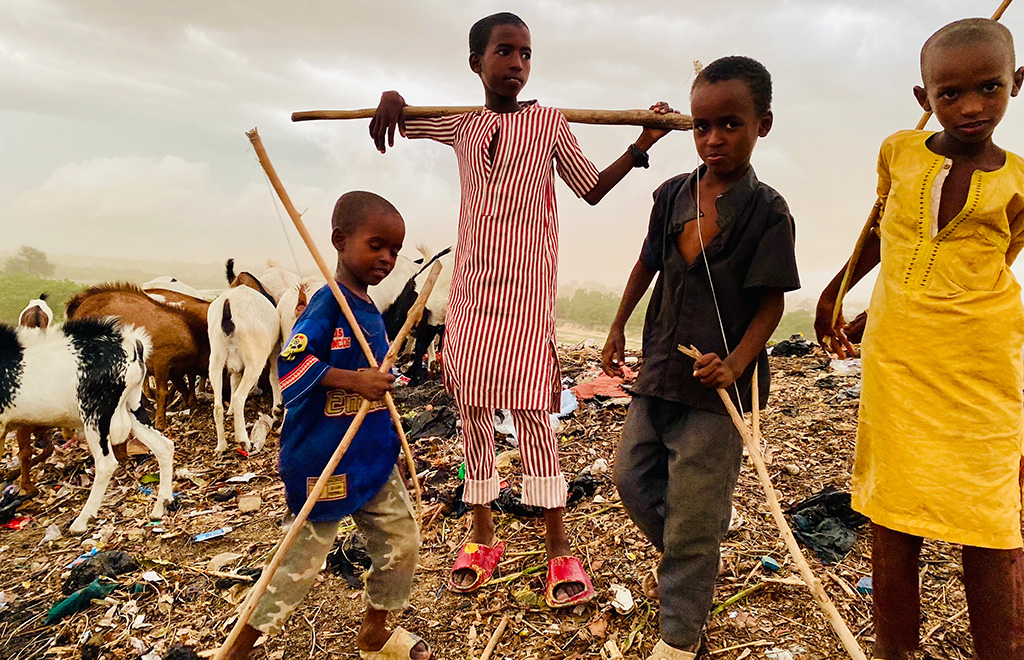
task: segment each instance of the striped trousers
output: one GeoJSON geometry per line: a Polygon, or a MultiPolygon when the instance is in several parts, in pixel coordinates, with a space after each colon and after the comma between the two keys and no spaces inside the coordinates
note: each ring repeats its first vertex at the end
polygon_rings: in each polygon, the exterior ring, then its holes
{"type": "MultiPolygon", "coordinates": [[[[510,410],[517,431],[523,474],[522,504],[549,509],[564,508],[567,498],[567,483],[560,469],[556,436],[550,426],[548,412],[541,410],[510,410]]],[[[460,410],[466,466],[464,500],[469,505],[488,504],[498,497],[500,480],[495,467],[495,446],[494,409],[460,404],[460,410]]]]}

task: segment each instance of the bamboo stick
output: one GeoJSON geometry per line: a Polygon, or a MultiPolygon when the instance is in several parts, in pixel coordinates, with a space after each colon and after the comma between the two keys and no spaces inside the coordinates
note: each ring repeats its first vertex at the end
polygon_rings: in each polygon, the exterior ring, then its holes
{"type": "MultiPolygon", "coordinates": [[[[667,130],[692,130],[692,120],[690,116],[676,113],[660,114],[650,110],[621,110],[563,109],[559,109],[569,122],[586,124],[642,126],[667,130]]],[[[293,112],[291,121],[365,119],[372,118],[376,112],[376,108],[352,110],[317,110],[293,112]]],[[[404,113],[406,118],[436,118],[482,111],[482,106],[405,106],[404,113]]]]}
{"type": "MultiPolygon", "coordinates": [[[[348,302],[323,259],[297,210],[293,204],[273,166],[270,161],[256,128],[246,133],[254,148],[260,163],[327,283],[340,306],[345,317],[371,368],[378,367],[376,360],[354,315],[348,302]]],[[[418,512],[422,509],[422,494],[414,460],[402,424],[402,420],[390,393],[386,393],[384,400],[387,405],[401,442],[402,448],[413,483],[418,512]]],[[[437,276],[432,274],[432,279],[428,277],[430,290],[437,276]]]]}
{"type": "MultiPolygon", "coordinates": [[[[344,436],[307,497],[306,501],[283,538],[271,560],[263,570],[260,578],[246,597],[236,622],[227,639],[214,656],[214,660],[221,660],[237,639],[248,622],[260,599],[280,565],[337,466],[345,454],[370,409],[372,402],[364,400],[357,412],[344,436]]],[[[398,352],[404,343],[413,325],[417,322],[425,307],[427,298],[440,271],[440,264],[434,264],[426,283],[409,313],[407,320],[391,345],[379,369],[381,373],[386,373],[393,365],[398,352]]]]}
{"type": "MultiPolygon", "coordinates": [[[[877,198],[874,206],[860,234],[850,259],[847,264],[837,297],[833,308],[831,326],[835,328],[844,297],[848,290],[853,271],[855,270],[865,243],[870,235],[879,224],[880,220],[882,202],[881,198],[877,198]]],[[[991,17],[991,20],[999,21],[1013,0],[1003,0],[991,17]]],[[[916,126],[916,130],[923,130],[932,115],[931,111],[926,111],[916,126]]],[[[836,345],[833,339],[832,345],[834,350],[836,345]]]]}
{"type": "Polygon", "coordinates": [[[480,660],[489,660],[490,657],[497,643],[500,639],[506,627],[510,621],[510,617],[504,614],[498,626],[490,638],[481,656],[480,660]]]}
{"type": "MultiPolygon", "coordinates": [[[[785,518],[777,498],[767,469],[761,456],[758,442],[738,411],[725,389],[718,387],[718,393],[726,408],[735,426],[740,433],[752,458],[771,510],[782,537],[807,587],[817,603],[821,607],[847,652],[853,660],[867,660],[855,638],[808,564],[785,518]]],[[[702,354],[693,347],[679,345],[677,349],[696,360],[702,354]]]]}

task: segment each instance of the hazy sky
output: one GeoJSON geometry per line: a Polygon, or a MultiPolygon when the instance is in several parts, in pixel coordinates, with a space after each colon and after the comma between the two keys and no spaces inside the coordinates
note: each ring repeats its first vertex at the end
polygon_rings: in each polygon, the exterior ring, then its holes
{"type": "MultiPolygon", "coordinates": [[[[267,257],[294,266],[271,194],[243,131],[256,125],[290,194],[326,251],[330,208],[339,194],[352,189],[374,190],[394,202],[408,222],[407,253],[420,241],[438,249],[455,241],[459,199],[455,158],[449,148],[422,141],[403,141],[384,157],[373,150],[365,121],[291,123],[292,110],[373,107],[384,89],[398,89],[411,105],[482,104],[482,87],[467,65],[469,27],[479,17],[505,9],[519,14],[531,28],[534,51],[532,76],[522,96],[551,106],[626,109],[665,100],[686,113],[694,62],[740,53],[761,60],[773,74],[775,126],[753,152],[757,176],[784,194],[797,221],[798,255],[807,296],[816,297],[823,283],[844,261],[874,199],[876,150],[885,136],[914,125],[922,114],[910,91],[919,81],[918,50],[927,36],[950,20],[993,12],[997,0],[839,0],[621,1],[400,2],[80,1],[0,0],[0,250],[29,244],[48,252],[219,263],[231,255],[255,271],[267,257]]],[[[652,150],[650,170],[635,170],[595,209],[559,185],[561,281],[592,281],[621,289],[638,253],[650,211],[651,193],[662,180],[697,164],[690,133],[670,134],[652,150]]],[[[602,169],[640,133],[634,127],[575,127],[584,152],[602,169]]],[[[1005,149],[1024,152],[1024,101],[1015,98],[995,138],[1005,149]]],[[[1024,6],[1013,5],[1003,20],[1019,36],[1024,33],[1024,6]]],[[[293,230],[288,230],[304,271],[312,269],[293,230]]]]}

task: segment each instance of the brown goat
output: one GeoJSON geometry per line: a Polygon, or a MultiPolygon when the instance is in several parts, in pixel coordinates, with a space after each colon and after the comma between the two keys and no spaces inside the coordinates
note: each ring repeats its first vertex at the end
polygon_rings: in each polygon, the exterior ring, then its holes
{"type": "Polygon", "coordinates": [[[146,367],[156,382],[155,403],[155,428],[160,429],[166,428],[166,411],[168,384],[172,379],[183,394],[187,392],[184,376],[208,370],[209,349],[207,344],[205,362],[189,323],[189,315],[182,309],[158,302],[136,285],[125,283],[108,283],[92,287],[77,294],[68,301],[66,308],[66,319],[112,316],[147,330],[152,340],[152,350],[149,354],[146,367]]]}
{"type": "Polygon", "coordinates": [[[198,363],[200,371],[188,374],[187,392],[182,392],[190,407],[194,408],[198,405],[196,395],[200,379],[205,379],[208,374],[208,369],[210,348],[207,327],[207,316],[210,302],[190,295],[167,289],[147,289],[146,293],[160,302],[179,309],[184,313],[198,350],[198,363]]]}

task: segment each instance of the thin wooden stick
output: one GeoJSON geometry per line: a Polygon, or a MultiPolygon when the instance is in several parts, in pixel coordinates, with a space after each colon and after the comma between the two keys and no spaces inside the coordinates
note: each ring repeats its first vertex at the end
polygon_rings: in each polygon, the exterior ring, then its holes
{"type": "MultiPolygon", "coordinates": [[[[254,148],[260,163],[268,177],[336,299],[352,329],[353,334],[361,347],[371,369],[378,366],[375,358],[345,296],[340,289],[297,211],[270,161],[257,130],[254,128],[246,133],[254,148]]],[[[412,453],[402,425],[402,418],[398,412],[390,393],[386,393],[384,398],[399,436],[404,454],[413,484],[418,512],[422,507],[422,493],[412,453]]],[[[432,273],[423,289],[429,293],[437,276],[432,273]]]]}
{"type": "MultiPolygon", "coordinates": [[[[662,114],[649,110],[603,110],[558,108],[569,122],[586,124],[642,126],[667,130],[692,130],[692,120],[690,116],[676,113],[662,114]]],[[[374,117],[377,108],[351,110],[317,110],[293,112],[291,121],[365,119],[374,117]]],[[[482,111],[482,106],[405,106],[404,113],[406,118],[436,118],[482,111]]]]}
{"type": "MultiPolygon", "coordinates": [[[[882,204],[881,198],[877,198],[874,206],[859,236],[852,254],[848,262],[832,312],[832,328],[836,325],[843,300],[849,288],[851,279],[860,257],[864,246],[870,235],[880,223],[882,204]]],[[[999,21],[1013,0],[1003,0],[991,17],[991,20],[999,21]]],[[[923,130],[932,116],[932,112],[926,111],[916,126],[916,130],[923,130]]],[[[833,350],[837,345],[832,341],[833,350]]]]}
{"type": "MultiPolygon", "coordinates": [[[[757,471],[759,479],[766,495],[770,509],[790,554],[794,560],[805,584],[818,604],[824,612],[847,652],[853,660],[867,660],[855,638],[807,562],[784,516],[766,467],[760,453],[760,447],[751,430],[745,422],[725,389],[718,387],[718,393],[726,408],[735,426],[742,436],[757,471]]],[[[696,348],[679,345],[677,349],[696,360],[702,355],[696,348]]]]}
{"type": "Polygon", "coordinates": [[[504,615],[501,620],[496,629],[490,638],[481,656],[480,660],[489,660],[490,657],[497,643],[500,639],[504,631],[510,620],[509,615],[504,615]]]}
{"type": "Polygon", "coordinates": [[[755,362],[751,383],[751,402],[752,406],[751,417],[751,424],[754,437],[762,451],[762,455],[765,456],[766,463],[770,463],[770,459],[767,458],[762,441],[760,431],[759,391],[758,374],[758,364],[755,362]]]}
{"type": "MultiPolygon", "coordinates": [[[[234,643],[249,620],[259,601],[291,546],[338,464],[345,454],[370,409],[372,401],[364,400],[343,437],[320,476],[309,493],[302,508],[296,516],[271,560],[263,570],[260,578],[246,597],[236,622],[227,639],[214,656],[214,660],[223,660],[228,650],[234,643]]],[[[435,264],[431,271],[424,289],[419,295],[409,314],[405,323],[393,342],[379,368],[381,373],[386,373],[393,365],[398,353],[412,328],[424,311],[427,297],[440,270],[440,264],[435,264]]]]}

